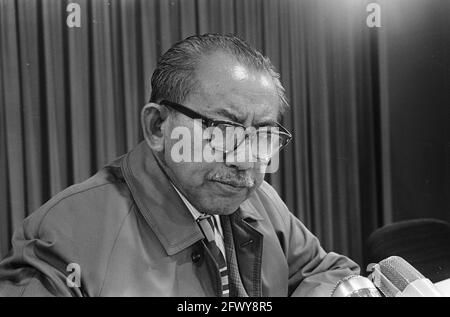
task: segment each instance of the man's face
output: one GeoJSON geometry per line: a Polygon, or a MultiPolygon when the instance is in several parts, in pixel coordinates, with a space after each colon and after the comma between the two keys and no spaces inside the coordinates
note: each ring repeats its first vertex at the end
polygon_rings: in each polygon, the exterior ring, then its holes
{"type": "MultiPolygon", "coordinates": [[[[241,64],[231,57],[222,53],[215,53],[202,59],[196,74],[200,86],[188,96],[183,105],[211,119],[237,122],[247,127],[267,126],[276,122],[280,111],[279,99],[271,76],[264,72],[258,72],[241,64]]],[[[177,187],[199,211],[214,214],[232,214],[262,182],[264,178],[260,163],[254,161],[231,158],[235,154],[222,156],[223,161],[204,162],[174,162],[171,149],[180,140],[171,138],[169,133],[165,139],[165,148],[164,155],[169,175],[177,187]]],[[[198,125],[194,120],[180,113],[171,116],[167,129],[173,131],[174,128],[185,127],[190,130],[192,138],[192,148],[194,148],[194,138],[202,138],[198,125]],[[193,128],[196,123],[198,128],[193,128]]],[[[248,147],[240,147],[239,151],[247,151],[248,147]]],[[[246,153],[237,154],[244,157],[246,153]]]]}

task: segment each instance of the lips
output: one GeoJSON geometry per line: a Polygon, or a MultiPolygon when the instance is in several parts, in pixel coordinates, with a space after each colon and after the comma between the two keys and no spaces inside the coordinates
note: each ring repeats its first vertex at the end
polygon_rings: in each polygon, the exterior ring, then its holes
{"type": "Polygon", "coordinates": [[[255,183],[253,179],[250,176],[246,175],[225,175],[215,174],[208,178],[212,181],[222,184],[230,186],[241,189],[246,188],[251,188],[253,187],[255,183]]]}
{"type": "Polygon", "coordinates": [[[249,187],[244,183],[235,181],[229,181],[215,180],[215,182],[227,185],[238,188],[245,188],[249,187]]]}
{"type": "Polygon", "coordinates": [[[249,187],[238,187],[231,185],[228,183],[221,182],[217,181],[211,181],[212,184],[215,189],[216,194],[220,196],[231,197],[236,197],[236,195],[242,196],[243,195],[249,191],[249,187]]]}

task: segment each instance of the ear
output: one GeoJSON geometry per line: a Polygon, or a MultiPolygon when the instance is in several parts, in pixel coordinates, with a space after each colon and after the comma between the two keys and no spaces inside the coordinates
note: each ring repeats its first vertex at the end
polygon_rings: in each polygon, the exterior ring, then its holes
{"type": "Polygon", "coordinates": [[[167,122],[168,112],[166,108],[158,104],[154,103],[149,103],[144,106],[141,112],[141,122],[143,130],[143,134],[146,141],[152,150],[159,152],[164,149],[164,123],[167,122]]]}

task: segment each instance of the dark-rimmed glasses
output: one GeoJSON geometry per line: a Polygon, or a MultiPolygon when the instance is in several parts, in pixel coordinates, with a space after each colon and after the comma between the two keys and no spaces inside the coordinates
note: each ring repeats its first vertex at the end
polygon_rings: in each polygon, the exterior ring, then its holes
{"type": "Polygon", "coordinates": [[[252,153],[257,160],[268,161],[272,156],[283,148],[291,141],[292,137],[291,133],[280,124],[276,122],[274,126],[266,126],[257,128],[249,127],[248,128],[241,124],[235,122],[223,120],[217,120],[209,118],[183,105],[166,100],[164,100],[159,103],[183,114],[193,119],[201,120],[204,128],[209,130],[210,134],[208,141],[212,149],[227,154],[238,149],[241,144],[248,138],[251,143],[252,153]]]}

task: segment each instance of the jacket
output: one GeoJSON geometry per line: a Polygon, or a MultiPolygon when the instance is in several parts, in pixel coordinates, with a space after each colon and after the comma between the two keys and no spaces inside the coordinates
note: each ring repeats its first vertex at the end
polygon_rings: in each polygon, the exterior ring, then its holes
{"type": "MultiPolygon", "coordinates": [[[[22,226],[15,231],[12,240],[12,250],[0,264],[0,296],[219,296],[216,287],[220,272],[211,268],[201,232],[187,208],[156,161],[147,143],[143,142],[128,153],[112,162],[86,181],[69,187],[55,196],[24,220],[22,226]]],[[[264,182],[240,207],[230,218],[237,261],[242,282],[249,296],[329,296],[336,282],[348,275],[359,273],[359,266],[346,257],[332,252],[325,252],[318,240],[288,209],[272,187],[264,182]]]]}

